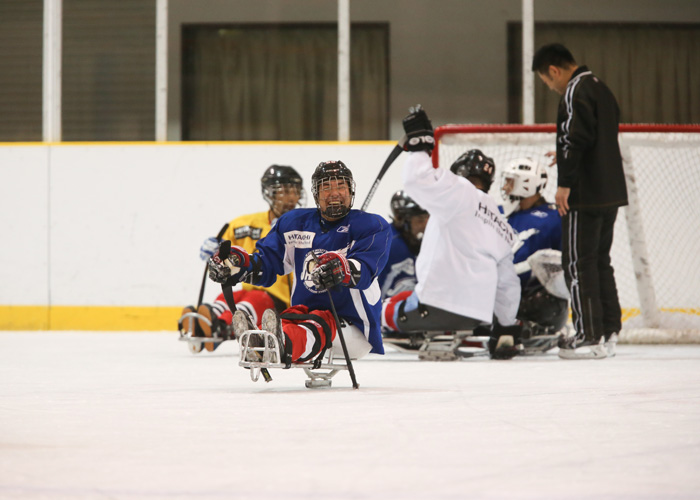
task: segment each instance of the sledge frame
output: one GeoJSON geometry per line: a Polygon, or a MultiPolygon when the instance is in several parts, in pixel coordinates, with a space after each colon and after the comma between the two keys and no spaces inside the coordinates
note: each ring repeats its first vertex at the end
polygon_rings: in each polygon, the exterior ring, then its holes
{"type": "Polygon", "coordinates": [[[211,328],[212,324],[210,320],[197,312],[190,312],[183,315],[178,322],[179,334],[179,341],[187,342],[192,352],[195,352],[193,348],[202,346],[202,344],[207,343],[218,344],[228,340],[217,335],[217,331],[213,337],[196,337],[194,330],[195,321],[201,320],[208,324],[211,328]],[[190,318],[193,320],[189,322],[190,328],[183,330],[182,325],[184,324],[184,320],[190,318]]]}
{"type": "Polygon", "coordinates": [[[279,341],[275,335],[263,330],[248,330],[242,334],[238,340],[240,353],[239,366],[250,370],[250,377],[253,382],[258,382],[262,369],[276,369],[299,368],[303,369],[308,378],[305,382],[306,388],[330,388],[332,383],[331,379],[338,373],[348,369],[347,364],[337,362],[334,358],[333,349],[327,349],[322,359],[313,362],[295,363],[288,366],[281,361],[279,341]],[[263,346],[251,346],[251,334],[261,337],[263,341],[263,346]]]}
{"type": "Polygon", "coordinates": [[[435,332],[423,332],[407,333],[402,337],[384,336],[384,343],[392,346],[404,353],[417,354],[419,359],[425,361],[455,361],[460,359],[484,356],[488,356],[488,337],[474,336],[472,330],[462,330],[464,331],[448,332],[441,331],[435,332]]]}

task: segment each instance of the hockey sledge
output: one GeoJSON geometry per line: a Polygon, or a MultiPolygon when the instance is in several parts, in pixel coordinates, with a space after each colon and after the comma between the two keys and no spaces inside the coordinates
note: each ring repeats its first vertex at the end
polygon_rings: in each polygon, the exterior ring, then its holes
{"type": "Polygon", "coordinates": [[[240,355],[239,366],[249,369],[252,382],[258,381],[262,373],[266,381],[271,381],[264,374],[266,369],[276,369],[299,368],[303,369],[308,378],[305,382],[306,388],[330,388],[332,383],[331,379],[339,372],[348,370],[348,366],[343,361],[339,362],[334,358],[333,349],[329,349],[312,363],[293,363],[289,365],[283,363],[280,354],[280,346],[277,337],[272,333],[262,330],[248,330],[239,337],[239,345],[240,355]]]}
{"type": "Polygon", "coordinates": [[[541,355],[554,348],[559,346],[560,341],[572,334],[570,326],[566,324],[562,329],[558,330],[553,327],[539,325],[533,322],[525,321],[522,338],[523,348],[522,355],[528,356],[535,355],[541,355]]]}
{"type": "Polygon", "coordinates": [[[209,319],[198,313],[193,311],[182,315],[178,322],[179,337],[179,341],[187,342],[189,351],[194,354],[200,353],[205,343],[219,344],[229,339],[219,335],[219,332],[214,332],[212,337],[205,337],[195,336],[195,325],[198,320],[205,321],[211,328],[212,324],[209,319]]]}
{"type": "Polygon", "coordinates": [[[451,332],[434,332],[402,333],[398,332],[387,335],[383,338],[384,343],[392,346],[401,352],[406,353],[417,354],[420,360],[429,361],[455,361],[460,359],[484,356],[488,356],[488,337],[474,336],[472,330],[451,332]]]}

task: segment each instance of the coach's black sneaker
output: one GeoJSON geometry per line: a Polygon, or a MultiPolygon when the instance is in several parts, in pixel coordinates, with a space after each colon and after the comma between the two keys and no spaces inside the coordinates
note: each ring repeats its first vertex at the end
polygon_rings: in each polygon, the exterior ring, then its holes
{"type": "Polygon", "coordinates": [[[605,340],[604,345],[607,352],[608,357],[614,357],[616,353],[616,345],[618,341],[618,335],[615,331],[613,333],[605,335],[605,340]]]}
{"type": "Polygon", "coordinates": [[[562,337],[559,342],[559,357],[563,359],[603,359],[608,357],[608,352],[605,347],[605,337],[596,340],[592,339],[581,339],[575,335],[570,337],[562,337]]]}

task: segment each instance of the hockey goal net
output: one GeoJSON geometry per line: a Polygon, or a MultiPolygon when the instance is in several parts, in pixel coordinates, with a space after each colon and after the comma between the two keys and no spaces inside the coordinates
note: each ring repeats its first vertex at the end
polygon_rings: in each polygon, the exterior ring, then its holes
{"type": "MultiPolygon", "coordinates": [[[[623,329],[620,335],[621,342],[638,343],[700,343],[700,126],[646,125],[620,125],[620,141],[630,204],[619,211],[615,229],[612,258],[623,315],[623,329]]],[[[544,154],[555,149],[555,125],[446,125],[435,129],[436,149],[432,159],[436,167],[448,168],[457,157],[472,148],[477,148],[494,159],[497,171],[490,193],[500,204],[502,200],[500,190],[502,169],[512,159],[529,156],[550,163],[544,154]]],[[[552,203],[557,184],[556,167],[551,167],[544,197],[552,203]]]]}

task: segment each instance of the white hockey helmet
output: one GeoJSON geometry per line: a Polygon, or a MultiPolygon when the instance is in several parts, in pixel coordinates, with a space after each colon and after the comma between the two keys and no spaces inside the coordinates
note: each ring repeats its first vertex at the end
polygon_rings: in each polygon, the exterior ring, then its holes
{"type": "Polygon", "coordinates": [[[546,168],[542,162],[528,157],[517,158],[509,162],[503,172],[501,182],[501,191],[505,200],[507,197],[519,199],[526,198],[542,191],[546,185],[548,178],[546,168]]]}

